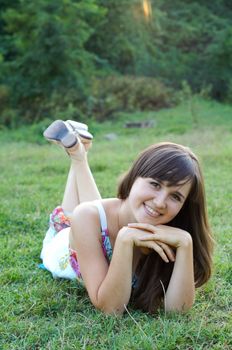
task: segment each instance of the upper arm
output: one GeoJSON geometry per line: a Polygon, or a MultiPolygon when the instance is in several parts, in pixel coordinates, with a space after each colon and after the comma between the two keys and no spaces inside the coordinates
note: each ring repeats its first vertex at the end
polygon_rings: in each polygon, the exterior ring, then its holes
{"type": "Polygon", "coordinates": [[[101,234],[98,211],[96,207],[86,203],[77,207],[74,212],[71,221],[71,229],[70,240],[71,248],[77,251],[77,257],[80,268],[81,274],[90,298],[93,304],[97,307],[97,298],[98,290],[106,275],[109,267],[103,252],[101,238],[101,234]]]}

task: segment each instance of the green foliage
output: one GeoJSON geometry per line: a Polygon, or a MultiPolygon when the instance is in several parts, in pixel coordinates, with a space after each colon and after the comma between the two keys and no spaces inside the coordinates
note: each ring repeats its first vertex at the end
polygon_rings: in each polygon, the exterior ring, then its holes
{"type": "Polygon", "coordinates": [[[208,73],[209,79],[207,80],[211,83],[213,90],[213,95],[219,99],[224,99],[222,98],[230,99],[230,88],[232,81],[232,27],[225,27],[216,34],[214,41],[209,47],[207,53],[209,58],[211,58],[208,63],[208,73]],[[213,72],[213,74],[210,73],[213,72]]]}
{"type": "Polygon", "coordinates": [[[232,80],[231,57],[231,41],[232,9],[231,4],[227,1],[210,2],[204,1],[187,1],[183,7],[183,2],[179,0],[162,1],[160,3],[160,8],[163,12],[162,22],[161,25],[162,29],[157,47],[157,54],[154,58],[154,74],[162,76],[166,81],[176,87],[180,87],[181,81],[186,80],[195,91],[201,90],[202,86],[211,86],[212,96],[222,100],[226,98],[231,78],[232,80]]]}
{"type": "Polygon", "coordinates": [[[51,113],[50,103],[56,104],[62,97],[64,106],[68,104],[70,99],[79,102],[86,96],[88,77],[92,73],[94,56],[85,49],[84,45],[94,30],[92,24],[98,21],[103,13],[97,5],[95,0],[82,1],[66,0],[51,1],[41,0],[34,2],[27,0],[22,0],[17,8],[8,8],[2,16],[6,24],[5,29],[9,35],[8,40],[12,47],[11,58],[4,62],[4,68],[7,82],[11,88],[12,104],[20,106],[26,120],[36,120],[51,113]]]}
{"type": "Polygon", "coordinates": [[[5,105],[7,105],[7,102],[9,98],[9,89],[7,85],[0,85],[0,113],[3,110],[5,105]]]}
{"type": "Polygon", "coordinates": [[[117,1],[111,0],[99,0],[100,5],[107,9],[107,15],[97,28],[95,32],[90,38],[87,44],[89,49],[95,53],[100,58],[99,62],[102,68],[110,68],[114,71],[124,74],[137,75],[150,75],[150,71],[152,64],[152,58],[151,51],[154,51],[152,38],[155,36],[158,31],[158,23],[160,14],[158,9],[154,20],[155,21],[148,24],[144,16],[141,0],[121,0],[117,1]]]}
{"type": "Polygon", "coordinates": [[[94,116],[99,120],[111,119],[115,114],[115,113],[120,111],[151,110],[155,110],[166,107],[170,107],[175,103],[173,91],[169,88],[165,87],[163,83],[154,78],[129,76],[107,76],[106,78],[96,79],[93,81],[92,86],[91,96],[89,100],[89,114],[94,116]]]}
{"type": "MultiPolygon", "coordinates": [[[[117,93],[113,95],[114,87],[110,88],[109,97],[102,97],[104,86],[96,92],[96,80],[109,77],[125,75],[125,81],[131,75],[139,85],[137,90],[141,90],[139,77],[151,77],[164,84],[164,90],[167,91],[167,86],[177,90],[181,89],[183,80],[187,82],[194,93],[198,93],[204,89],[210,90],[213,98],[231,102],[232,70],[232,8],[230,0],[221,0],[212,2],[199,0],[190,1],[172,0],[147,0],[151,5],[152,12],[146,18],[142,0],[39,0],[35,2],[27,0],[2,0],[0,4],[0,87],[0,112],[1,122],[9,126],[23,123],[35,122],[44,118],[55,118],[59,115],[63,118],[66,114],[81,117],[96,110],[97,118],[103,111],[103,119],[114,114],[111,110],[121,110],[125,104],[127,110],[131,110],[157,107],[157,103],[141,103],[131,97],[129,105],[122,103],[117,93]],[[1,91],[7,87],[7,95],[1,91]]],[[[156,86],[153,94],[158,95],[156,86]]],[[[136,95],[134,89],[131,95],[136,95]]],[[[150,97],[150,91],[146,91],[150,97]]],[[[176,98],[174,93],[172,100],[176,98]]]]}

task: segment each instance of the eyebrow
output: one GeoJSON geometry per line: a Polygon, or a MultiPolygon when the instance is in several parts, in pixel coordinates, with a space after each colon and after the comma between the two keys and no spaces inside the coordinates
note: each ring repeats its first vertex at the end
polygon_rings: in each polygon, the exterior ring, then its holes
{"type": "Polygon", "coordinates": [[[175,191],[175,194],[179,195],[184,201],[186,198],[181,192],[177,191],[175,191]]]}
{"type": "MultiPolygon", "coordinates": [[[[173,192],[178,195],[184,200],[186,200],[187,196],[185,197],[182,193],[177,190],[173,192]]],[[[165,181],[159,180],[160,179],[155,179],[151,177],[150,179],[154,181],[156,181],[164,185],[165,185],[165,181]]],[[[178,185],[174,185],[170,184],[170,186],[176,187],[174,186],[178,187],[178,185]]]]}

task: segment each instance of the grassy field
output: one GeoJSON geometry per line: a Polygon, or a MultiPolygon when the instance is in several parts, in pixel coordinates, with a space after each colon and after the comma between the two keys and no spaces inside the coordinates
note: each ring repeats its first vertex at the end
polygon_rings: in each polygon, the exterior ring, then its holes
{"type": "Polygon", "coordinates": [[[161,312],[153,317],[129,308],[127,313],[122,317],[107,316],[95,310],[90,303],[83,287],[74,282],[59,280],[53,280],[50,274],[38,268],[42,240],[47,227],[49,213],[61,200],[69,163],[68,157],[59,147],[47,144],[40,136],[47,122],[13,131],[0,130],[0,183],[1,203],[0,226],[0,303],[1,307],[0,320],[0,349],[60,349],[162,349],[166,350],[183,349],[221,349],[228,350],[232,348],[231,287],[232,275],[231,260],[232,204],[231,175],[232,153],[232,107],[213,102],[196,100],[190,105],[186,103],[174,108],[156,112],[118,115],[115,121],[102,124],[90,121],[90,129],[95,135],[94,145],[89,155],[90,163],[102,196],[115,196],[118,177],[128,166],[140,150],[152,143],[160,141],[171,141],[188,145],[199,155],[204,170],[210,220],[216,241],[213,277],[207,285],[198,290],[195,304],[191,311],[183,315],[166,315],[161,312]],[[154,120],[154,127],[149,129],[125,129],[124,122],[132,120],[154,120]],[[117,135],[117,139],[109,142],[104,135],[113,132],[117,135]]]}

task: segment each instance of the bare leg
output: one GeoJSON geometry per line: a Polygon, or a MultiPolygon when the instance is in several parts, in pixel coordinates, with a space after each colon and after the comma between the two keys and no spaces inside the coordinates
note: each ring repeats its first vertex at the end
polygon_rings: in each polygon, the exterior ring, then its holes
{"type": "Polygon", "coordinates": [[[76,166],[76,182],[78,193],[79,199],[79,203],[101,199],[101,196],[98,189],[92,174],[86,158],[86,161],[80,162],[73,164],[73,166],[76,166]]]}
{"type": "Polygon", "coordinates": [[[71,165],[67,180],[66,186],[62,203],[62,208],[68,212],[72,212],[78,204],[86,201],[90,201],[102,198],[101,197],[94,179],[88,164],[87,155],[86,149],[90,147],[84,147],[81,141],[79,139],[79,143],[70,149],[68,151],[71,161],[71,165]]]}
{"type": "Polygon", "coordinates": [[[72,212],[76,206],[80,203],[77,188],[76,183],[76,179],[75,168],[72,163],[71,164],[66,184],[62,202],[62,208],[67,212],[72,212]]]}

